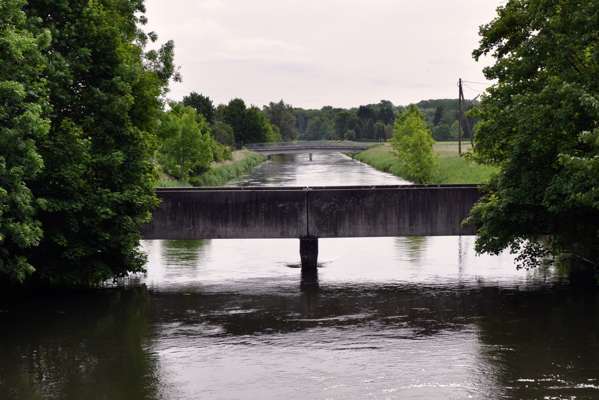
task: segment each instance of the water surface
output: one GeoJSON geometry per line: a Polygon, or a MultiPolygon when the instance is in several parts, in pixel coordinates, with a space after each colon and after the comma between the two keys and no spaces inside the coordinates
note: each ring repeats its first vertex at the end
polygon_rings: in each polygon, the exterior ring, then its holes
{"type": "MultiPolygon", "coordinates": [[[[132,278],[126,287],[81,294],[31,300],[24,304],[0,307],[0,399],[445,399],[599,399],[599,295],[570,289],[551,268],[529,272],[516,270],[512,255],[476,256],[473,237],[386,238],[327,239],[320,241],[319,289],[301,291],[299,283],[299,240],[274,240],[147,241],[142,244],[149,257],[147,276],[132,278]]],[[[404,182],[338,154],[315,154],[311,162],[306,155],[274,157],[235,185],[397,185],[404,182]]]]}

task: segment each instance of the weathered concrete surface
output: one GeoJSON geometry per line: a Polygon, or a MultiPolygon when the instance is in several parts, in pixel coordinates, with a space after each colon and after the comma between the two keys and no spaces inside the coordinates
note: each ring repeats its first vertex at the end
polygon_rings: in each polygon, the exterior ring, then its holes
{"type": "Polygon", "coordinates": [[[437,236],[474,234],[472,227],[462,227],[462,223],[480,196],[477,186],[405,186],[286,188],[224,188],[202,189],[161,189],[156,192],[162,203],[154,213],[152,222],[141,231],[144,239],[198,239],[221,238],[238,239],[249,238],[356,237],[389,236],[437,236]]]}
{"type": "Polygon", "coordinates": [[[317,270],[318,256],[318,238],[314,237],[301,237],[300,240],[300,254],[302,266],[302,269],[306,271],[310,270],[315,272],[317,270]]]}
{"type": "Polygon", "coordinates": [[[350,153],[363,151],[377,143],[365,143],[345,141],[335,142],[337,141],[304,141],[289,143],[291,142],[274,143],[252,144],[245,146],[252,151],[265,155],[284,154],[318,153],[343,152],[350,153]]]}
{"type": "Polygon", "coordinates": [[[362,147],[358,148],[352,147],[319,147],[313,146],[315,147],[289,148],[279,148],[273,149],[251,150],[254,152],[267,156],[281,154],[304,154],[309,153],[313,154],[332,153],[340,152],[341,153],[355,153],[363,151],[367,149],[367,147],[362,147]]]}
{"type": "Polygon", "coordinates": [[[311,191],[309,195],[308,212],[308,235],[321,238],[336,237],[416,236],[444,236],[474,234],[473,227],[463,227],[462,222],[469,214],[471,207],[481,198],[478,189],[472,186],[405,186],[401,187],[357,188],[341,188],[311,191]]]}
{"type": "Polygon", "coordinates": [[[217,189],[172,189],[156,190],[161,203],[159,208],[154,212],[152,222],[142,229],[142,236],[146,239],[170,239],[174,240],[220,238],[236,239],[253,238],[297,238],[304,236],[307,228],[305,191],[301,189],[217,189]]]}

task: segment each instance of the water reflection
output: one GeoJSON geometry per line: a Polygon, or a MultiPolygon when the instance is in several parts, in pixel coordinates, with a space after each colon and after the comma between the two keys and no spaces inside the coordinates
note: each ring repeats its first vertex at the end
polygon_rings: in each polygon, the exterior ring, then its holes
{"type": "Polygon", "coordinates": [[[56,398],[61,399],[157,399],[204,398],[322,398],[324,392],[328,398],[543,398],[548,392],[556,398],[596,398],[599,373],[599,296],[595,293],[580,294],[566,287],[527,288],[474,287],[457,290],[453,287],[429,287],[414,284],[372,285],[323,288],[317,291],[300,293],[287,286],[276,291],[253,293],[166,291],[152,294],[143,289],[106,292],[4,308],[0,316],[1,326],[12,328],[1,330],[0,391],[6,399],[56,398]]]}
{"type": "Polygon", "coordinates": [[[163,242],[161,261],[169,266],[181,266],[196,267],[204,254],[201,250],[203,246],[205,246],[206,242],[201,240],[173,240],[163,242]]]}
{"type": "Polygon", "coordinates": [[[63,297],[52,296],[34,300],[18,306],[3,306],[0,315],[0,397],[7,400],[40,399],[153,399],[159,397],[158,358],[147,350],[149,325],[147,313],[150,301],[147,291],[142,288],[135,289],[102,291],[85,294],[72,293],[63,297]]]}
{"type": "MultiPolygon", "coordinates": [[[[551,268],[531,272],[515,270],[513,257],[507,254],[496,257],[475,255],[473,237],[431,237],[427,238],[368,238],[320,240],[318,286],[300,292],[299,263],[299,240],[262,240],[150,241],[142,243],[149,260],[147,276],[140,278],[145,287],[123,288],[61,298],[45,297],[20,305],[0,304],[0,399],[18,399],[276,399],[326,398],[331,399],[590,399],[599,397],[599,293],[580,293],[567,287],[551,268]]],[[[306,156],[276,157],[242,181],[246,184],[276,185],[397,184],[398,179],[373,170],[340,155],[315,155],[311,164],[306,156]]]]}
{"type": "Polygon", "coordinates": [[[409,182],[389,174],[377,171],[344,155],[337,153],[330,154],[322,153],[315,153],[311,162],[308,154],[286,155],[276,155],[270,156],[268,161],[255,170],[250,174],[230,183],[229,186],[333,186],[356,185],[380,185],[409,184],[409,182]]]}
{"type": "Polygon", "coordinates": [[[427,237],[399,237],[395,239],[397,248],[401,254],[403,254],[408,261],[412,262],[418,262],[420,258],[427,243],[427,237]]]}

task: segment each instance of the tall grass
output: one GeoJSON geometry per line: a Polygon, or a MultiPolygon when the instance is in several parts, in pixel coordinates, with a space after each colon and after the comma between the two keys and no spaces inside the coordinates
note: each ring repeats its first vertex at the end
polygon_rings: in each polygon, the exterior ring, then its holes
{"type": "Polygon", "coordinates": [[[187,187],[191,187],[193,186],[189,183],[184,181],[181,181],[171,177],[161,175],[161,176],[156,185],[156,187],[161,188],[172,188],[187,187]]]}
{"type": "MultiPolygon", "coordinates": [[[[457,142],[441,142],[434,145],[434,150],[438,157],[438,165],[432,179],[429,183],[434,184],[480,184],[487,183],[498,170],[496,167],[478,164],[458,155],[458,147],[457,142]]],[[[397,159],[390,145],[387,144],[371,148],[356,155],[355,159],[365,163],[379,170],[393,174],[401,177],[402,175],[397,159]]],[[[463,151],[467,151],[470,145],[463,145],[463,151]]]]}
{"type": "Polygon", "coordinates": [[[220,186],[247,173],[266,160],[265,156],[255,153],[248,152],[248,154],[243,158],[239,160],[215,166],[205,173],[199,176],[190,179],[191,184],[195,186],[220,186]]]}
{"type": "Polygon", "coordinates": [[[160,178],[156,186],[159,188],[174,188],[204,186],[222,186],[230,181],[250,172],[254,168],[266,160],[265,156],[245,150],[233,152],[233,160],[221,162],[213,164],[207,172],[198,176],[192,177],[187,181],[178,180],[163,173],[160,174],[160,178]]]}

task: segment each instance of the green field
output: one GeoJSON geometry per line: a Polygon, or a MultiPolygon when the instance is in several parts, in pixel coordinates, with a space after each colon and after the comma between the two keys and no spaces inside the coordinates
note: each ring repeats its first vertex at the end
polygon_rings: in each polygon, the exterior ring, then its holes
{"type": "MultiPolygon", "coordinates": [[[[459,157],[458,152],[458,142],[436,142],[433,149],[438,156],[438,166],[431,183],[434,184],[477,184],[488,182],[492,175],[497,172],[497,167],[482,165],[467,160],[463,157],[459,157]]],[[[355,159],[365,163],[379,170],[400,176],[397,160],[389,144],[383,144],[369,149],[356,155],[355,159]]],[[[462,152],[470,151],[470,144],[462,143],[462,152]]]]}
{"type": "Polygon", "coordinates": [[[233,151],[232,160],[216,163],[212,165],[209,171],[201,175],[191,178],[189,182],[185,182],[177,180],[164,174],[161,174],[157,187],[161,188],[184,187],[211,186],[221,186],[232,180],[237,178],[249,172],[254,168],[266,160],[266,157],[248,150],[233,151]]]}

